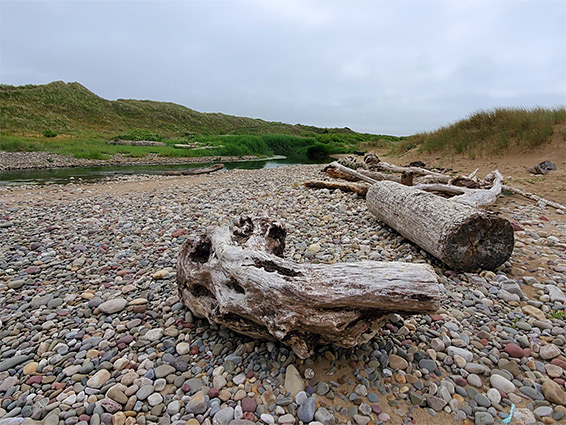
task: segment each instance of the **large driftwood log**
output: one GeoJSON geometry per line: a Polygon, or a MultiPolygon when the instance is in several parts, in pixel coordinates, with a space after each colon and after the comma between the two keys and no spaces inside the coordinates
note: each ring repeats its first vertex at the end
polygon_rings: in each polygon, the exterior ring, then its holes
{"type": "Polygon", "coordinates": [[[456,270],[469,271],[480,269],[495,269],[506,261],[511,255],[514,245],[513,228],[509,221],[496,215],[410,187],[387,181],[375,183],[369,190],[366,199],[368,208],[376,217],[431,254],[456,270]]]}
{"type": "Polygon", "coordinates": [[[187,240],[180,251],[177,264],[177,277],[180,295],[184,303],[195,315],[223,325],[237,332],[256,338],[277,339],[290,346],[300,358],[308,357],[318,343],[331,343],[345,348],[366,342],[375,335],[393,312],[408,314],[435,312],[439,307],[439,289],[436,275],[430,265],[393,262],[366,261],[330,264],[299,264],[282,259],[286,231],[283,227],[266,219],[246,219],[209,229],[205,235],[187,240]]]}

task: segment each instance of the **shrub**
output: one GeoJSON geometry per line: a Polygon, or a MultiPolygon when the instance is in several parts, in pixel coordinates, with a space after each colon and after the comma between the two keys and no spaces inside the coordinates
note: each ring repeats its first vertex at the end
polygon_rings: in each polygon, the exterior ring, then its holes
{"type": "Polygon", "coordinates": [[[47,129],[42,132],[43,137],[52,138],[57,136],[57,133],[50,129],[47,129]]]}

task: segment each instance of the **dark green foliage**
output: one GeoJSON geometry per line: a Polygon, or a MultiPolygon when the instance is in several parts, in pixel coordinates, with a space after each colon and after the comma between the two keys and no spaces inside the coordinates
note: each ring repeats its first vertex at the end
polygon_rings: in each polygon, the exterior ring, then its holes
{"type": "Polygon", "coordinates": [[[52,138],[57,136],[57,133],[50,129],[47,129],[42,132],[43,137],[52,138]]]}
{"type": "Polygon", "coordinates": [[[306,153],[309,158],[323,158],[327,157],[331,154],[331,150],[327,144],[323,144],[318,142],[308,148],[306,153]]]}

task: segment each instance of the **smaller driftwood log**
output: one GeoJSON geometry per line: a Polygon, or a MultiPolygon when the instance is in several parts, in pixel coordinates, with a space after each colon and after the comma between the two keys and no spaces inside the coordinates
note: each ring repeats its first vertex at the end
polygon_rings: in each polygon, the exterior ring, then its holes
{"type": "Polygon", "coordinates": [[[196,316],[225,326],[237,332],[256,338],[278,339],[290,347],[301,358],[309,357],[318,343],[330,343],[343,347],[350,347],[366,342],[375,335],[392,313],[414,314],[435,312],[439,307],[439,288],[436,275],[430,265],[394,262],[365,261],[333,264],[300,264],[281,258],[285,245],[286,231],[282,225],[265,218],[247,218],[210,229],[203,235],[190,238],[183,245],[177,261],[177,277],[180,295],[184,303],[196,316]]]}
{"type": "Polygon", "coordinates": [[[162,174],[168,176],[193,175],[207,174],[213,172],[218,171],[224,168],[224,164],[219,163],[210,166],[194,168],[180,171],[166,171],[162,174]]]}

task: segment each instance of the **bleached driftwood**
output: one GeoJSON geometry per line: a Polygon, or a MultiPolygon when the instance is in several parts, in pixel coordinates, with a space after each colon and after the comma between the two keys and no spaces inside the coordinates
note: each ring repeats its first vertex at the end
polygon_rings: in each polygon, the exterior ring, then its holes
{"type": "Polygon", "coordinates": [[[384,171],[399,173],[406,172],[410,172],[417,176],[423,176],[427,175],[434,176],[440,179],[449,179],[449,176],[444,175],[444,174],[418,167],[403,167],[381,161],[374,165],[374,169],[384,171]]]}
{"type": "Polygon", "coordinates": [[[424,264],[366,261],[330,264],[298,264],[281,258],[285,242],[285,230],[282,225],[263,219],[245,218],[236,223],[228,223],[208,230],[206,234],[188,239],[181,249],[177,264],[177,277],[180,295],[184,303],[197,316],[225,326],[237,332],[256,338],[277,339],[290,346],[300,358],[307,358],[318,343],[330,343],[343,347],[350,347],[366,342],[373,337],[393,312],[412,314],[432,312],[439,308],[439,289],[436,275],[431,266],[424,264]]]}
{"type": "Polygon", "coordinates": [[[499,171],[494,170],[495,179],[491,188],[489,189],[473,189],[470,191],[461,195],[456,196],[450,199],[452,201],[467,205],[474,207],[480,207],[490,205],[496,202],[497,198],[500,196],[503,184],[503,177],[499,171]]]}
{"type": "Polygon", "coordinates": [[[503,185],[502,189],[519,195],[536,202],[542,202],[547,205],[561,210],[566,211],[566,206],[560,204],[552,201],[550,201],[544,198],[511,186],[503,185]]]}
{"type": "Polygon", "coordinates": [[[214,164],[210,166],[194,168],[180,171],[167,171],[163,172],[163,175],[169,176],[192,175],[208,174],[213,172],[218,171],[224,168],[224,164],[218,163],[219,164],[214,164]]]}
{"type": "Polygon", "coordinates": [[[470,271],[481,269],[492,270],[504,263],[511,255],[514,244],[513,228],[509,221],[497,215],[428,193],[418,189],[397,184],[393,182],[384,181],[375,183],[369,190],[366,198],[368,209],[380,220],[455,270],[470,271]]]}
{"type": "Polygon", "coordinates": [[[321,181],[308,181],[304,183],[305,187],[312,188],[335,190],[336,189],[346,192],[351,192],[355,193],[364,198],[366,196],[369,186],[364,184],[348,183],[337,182],[321,181]]]}
{"type": "Polygon", "coordinates": [[[330,175],[334,177],[346,179],[350,181],[363,181],[372,184],[376,182],[376,178],[370,177],[355,170],[351,168],[344,166],[336,161],[324,167],[323,171],[330,175]]]}

